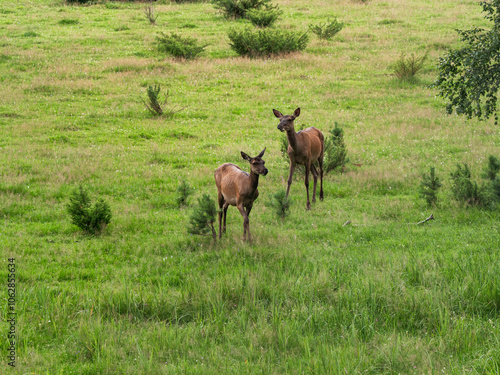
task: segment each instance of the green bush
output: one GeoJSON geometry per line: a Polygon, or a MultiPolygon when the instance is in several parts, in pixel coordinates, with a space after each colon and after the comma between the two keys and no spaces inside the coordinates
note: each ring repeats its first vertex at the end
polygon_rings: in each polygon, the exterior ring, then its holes
{"type": "Polygon", "coordinates": [[[163,103],[160,103],[159,96],[161,89],[160,84],[155,86],[148,86],[147,93],[148,101],[143,100],[143,102],[146,107],[152,114],[157,115],[162,115],[165,108],[163,108],[167,101],[168,93],[163,103]]]}
{"type": "Polygon", "coordinates": [[[456,170],[451,173],[452,183],[452,193],[455,200],[468,206],[489,207],[493,202],[494,198],[491,190],[485,185],[479,186],[476,181],[472,181],[471,172],[466,162],[463,167],[459,164],[457,164],[456,170]]]}
{"type": "Polygon", "coordinates": [[[267,206],[273,209],[277,217],[283,220],[290,214],[291,199],[288,196],[287,198],[285,190],[281,190],[276,193],[270,197],[270,199],[266,202],[266,206],[267,206]]]}
{"type": "Polygon", "coordinates": [[[66,3],[69,4],[91,4],[95,3],[95,0],[66,0],[66,3]]]}
{"type": "Polygon", "coordinates": [[[155,25],[158,17],[158,13],[157,13],[155,8],[153,4],[151,2],[150,4],[146,4],[144,8],[144,12],[146,16],[150,23],[150,24],[155,25]]]}
{"type": "Polygon", "coordinates": [[[258,27],[268,27],[273,25],[277,21],[280,16],[282,12],[277,8],[269,8],[265,8],[248,10],[246,13],[247,18],[251,21],[252,24],[258,27]]]}
{"type": "Polygon", "coordinates": [[[147,101],[143,99],[142,100],[145,106],[153,115],[162,116],[171,116],[178,112],[183,110],[185,108],[175,109],[167,109],[169,94],[169,92],[167,91],[163,100],[160,97],[161,86],[159,84],[154,86],[148,86],[147,93],[147,101]]]}
{"type": "Polygon", "coordinates": [[[483,172],[482,177],[488,180],[491,192],[495,201],[497,202],[500,201],[500,178],[497,176],[500,171],[500,160],[496,157],[490,154],[488,161],[488,163],[483,172]]]}
{"type": "Polygon", "coordinates": [[[188,197],[193,193],[193,190],[188,183],[184,180],[183,180],[177,188],[177,195],[176,200],[179,207],[186,205],[188,197]]]}
{"type": "Polygon", "coordinates": [[[423,65],[427,58],[428,54],[427,51],[424,55],[419,57],[412,53],[410,57],[406,57],[404,53],[401,54],[399,59],[395,63],[393,70],[396,77],[401,80],[412,80],[418,72],[422,69],[423,65]]]}
{"type": "Polygon", "coordinates": [[[344,23],[337,21],[337,18],[332,21],[329,20],[323,24],[314,25],[310,24],[309,28],[313,33],[317,35],[319,39],[328,40],[332,39],[335,35],[343,29],[344,23]]]}
{"type": "Polygon", "coordinates": [[[84,188],[81,185],[79,188],[74,190],[70,196],[67,210],[71,218],[73,224],[77,226],[86,232],[95,235],[101,234],[111,220],[112,215],[109,205],[100,197],[92,207],[88,194],[84,188]]]}
{"type": "Polygon", "coordinates": [[[216,239],[216,232],[214,228],[214,223],[216,219],[217,210],[215,204],[214,200],[210,198],[209,194],[205,194],[198,199],[198,205],[195,207],[189,220],[188,233],[198,235],[211,235],[214,241],[216,239]]]}
{"type": "Polygon", "coordinates": [[[202,46],[198,45],[198,41],[194,38],[188,37],[183,37],[172,32],[170,36],[164,33],[162,33],[156,37],[159,52],[165,52],[173,56],[188,59],[193,59],[197,57],[201,53],[202,53],[207,45],[202,46]]]}
{"type": "Polygon", "coordinates": [[[238,30],[232,27],[227,34],[230,40],[230,47],[237,53],[242,56],[259,57],[289,53],[297,51],[301,51],[306,48],[308,41],[308,37],[307,33],[303,33],[280,29],[262,29],[254,30],[249,28],[238,30]]]}
{"type": "Polygon", "coordinates": [[[436,204],[437,200],[437,195],[438,191],[442,186],[442,184],[437,176],[436,176],[434,167],[430,167],[430,174],[423,174],[419,192],[420,196],[426,200],[428,206],[432,206],[436,204]]]}
{"type": "Polygon", "coordinates": [[[269,8],[274,8],[269,4],[271,0],[211,0],[211,1],[215,8],[219,9],[227,18],[246,18],[248,11],[252,9],[260,9],[266,6],[269,8]]]}
{"type": "Polygon", "coordinates": [[[325,174],[339,167],[344,167],[347,161],[347,148],[345,144],[344,139],[343,129],[339,127],[335,121],[335,127],[329,131],[330,135],[326,137],[324,145],[324,160],[323,169],[325,174]]]}
{"type": "Polygon", "coordinates": [[[489,180],[494,181],[497,177],[498,172],[500,172],[500,160],[493,155],[489,155],[488,163],[483,172],[482,177],[489,180]]]}

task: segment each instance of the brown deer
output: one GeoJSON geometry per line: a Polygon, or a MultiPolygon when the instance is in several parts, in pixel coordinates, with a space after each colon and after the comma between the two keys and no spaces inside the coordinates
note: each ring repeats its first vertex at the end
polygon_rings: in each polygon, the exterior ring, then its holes
{"type": "Polygon", "coordinates": [[[310,127],[296,133],[294,127],[294,121],[300,114],[300,108],[297,108],[292,115],[285,115],[273,108],[274,115],[281,120],[277,128],[281,131],[286,131],[289,145],[287,150],[290,160],[290,171],[288,179],[288,184],[286,194],[288,196],[293,175],[296,165],[300,164],[305,166],[305,184],[307,195],[307,200],[306,209],[310,211],[311,207],[309,197],[309,171],[313,172],[314,184],[312,202],[315,202],[315,198],[317,185],[318,172],[314,164],[317,161],[319,165],[320,187],[320,200],[323,200],[324,195],[323,190],[323,167],[324,145],[324,137],[321,131],[313,127],[310,127]]]}
{"type": "Polygon", "coordinates": [[[219,238],[223,237],[221,233],[226,231],[226,214],[229,205],[236,206],[243,217],[244,221],[244,240],[248,232],[248,240],[251,241],[249,225],[249,215],[253,205],[259,194],[258,189],[259,175],[267,175],[268,171],[264,166],[265,162],[262,158],[266,148],[257,156],[253,158],[241,151],[241,156],[250,163],[250,173],[242,171],[237,165],[230,163],[223,164],[216,169],[214,175],[218,192],[218,199],[220,211],[219,214],[219,238]]]}

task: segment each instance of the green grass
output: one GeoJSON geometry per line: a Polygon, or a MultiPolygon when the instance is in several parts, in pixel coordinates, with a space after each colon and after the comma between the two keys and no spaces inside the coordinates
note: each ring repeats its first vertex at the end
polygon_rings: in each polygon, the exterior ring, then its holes
{"type": "Polygon", "coordinates": [[[225,19],[210,3],[155,3],[159,15],[157,26],[150,25],[143,12],[144,3],[110,2],[88,6],[67,6],[60,1],[39,0],[24,6],[12,1],[1,3],[0,106],[0,279],[0,347],[2,371],[14,373],[73,374],[285,374],[497,374],[500,370],[500,215],[496,212],[462,207],[451,200],[451,173],[457,164],[467,163],[477,181],[490,154],[500,155],[498,128],[491,123],[445,115],[444,103],[429,86],[436,77],[437,57],[458,44],[455,30],[486,25],[476,2],[438,1],[276,1],[284,13],[275,27],[301,31],[334,15],[346,25],[328,44],[313,37],[304,52],[271,59],[243,59],[229,48],[228,29],[249,23],[225,19]],[[297,106],[302,108],[295,127],[315,126],[325,133],[337,122],[343,128],[350,161],[343,174],[329,174],[324,181],[325,199],[306,211],[303,178],[298,172],[291,188],[291,214],[282,221],[264,202],[287,185],[288,165],[281,155],[273,108],[290,115],[297,106]],[[229,207],[226,237],[214,244],[208,238],[189,235],[186,231],[192,207],[178,208],[175,191],[183,180],[195,190],[189,203],[206,193],[217,199],[213,172],[223,162],[232,162],[249,171],[239,152],[253,154],[266,147],[267,176],[259,178],[260,195],[249,217],[253,243],[243,243],[243,219],[234,207],[229,207]],[[89,237],[72,225],[65,209],[72,190],[79,185],[110,204],[114,218],[102,236],[89,237]],[[156,50],[155,39],[158,32],[177,32],[208,45],[203,55],[193,61],[172,60],[156,50]],[[16,258],[17,367],[7,370],[7,258],[16,258]],[[169,119],[150,115],[142,102],[147,86],[159,84],[170,93],[169,106],[185,109],[169,119]],[[391,68],[401,53],[421,55],[429,50],[428,60],[413,82],[401,82],[394,77],[391,68]],[[433,166],[444,185],[438,195],[438,206],[431,211],[418,195],[421,175],[433,166]],[[415,226],[433,212],[436,220],[415,226]]]}

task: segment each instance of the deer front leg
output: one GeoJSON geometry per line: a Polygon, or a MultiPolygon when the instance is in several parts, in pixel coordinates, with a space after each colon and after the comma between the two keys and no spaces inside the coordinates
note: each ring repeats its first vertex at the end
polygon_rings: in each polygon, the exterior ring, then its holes
{"type": "Polygon", "coordinates": [[[243,206],[241,203],[237,205],[237,207],[238,209],[243,218],[244,234],[243,238],[246,240],[247,233],[248,231],[248,240],[250,241],[249,219],[248,215],[243,206]]]}
{"type": "Polygon", "coordinates": [[[223,207],[223,229],[222,229],[225,234],[226,231],[226,222],[227,212],[229,205],[230,204],[226,202],[223,207]]]}
{"type": "MultiPolygon", "coordinates": [[[[218,215],[219,227],[219,240],[222,236],[222,222],[223,212],[223,208],[225,204],[225,201],[221,193],[218,194],[219,211],[218,215]]],[[[224,216],[224,229],[225,227],[225,214],[224,216]]]]}
{"type": "Polygon", "coordinates": [[[291,162],[290,165],[289,178],[288,176],[287,186],[286,197],[288,197],[290,188],[292,181],[293,176],[295,168],[295,163],[291,162]]]}
{"type": "Polygon", "coordinates": [[[310,165],[309,163],[305,163],[305,185],[307,194],[307,198],[306,209],[310,211],[311,207],[309,196],[309,179],[310,165]]]}

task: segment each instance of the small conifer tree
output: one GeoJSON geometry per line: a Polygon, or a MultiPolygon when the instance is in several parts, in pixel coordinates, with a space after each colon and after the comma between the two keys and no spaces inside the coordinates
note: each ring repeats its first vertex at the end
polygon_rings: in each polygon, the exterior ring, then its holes
{"type": "Polygon", "coordinates": [[[425,62],[428,56],[428,51],[422,56],[417,56],[413,53],[408,57],[403,53],[401,54],[399,59],[395,62],[393,69],[395,75],[398,79],[403,80],[410,81],[414,79],[416,74],[422,69],[425,62]]]}
{"type": "Polygon", "coordinates": [[[183,180],[177,188],[177,196],[176,200],[179,207],[186,205],[187,201],[187,200],[191,194],[192,194],[193,190],[188,183],[184,180],[183,180]]]}
{"type": "Polygon", "coordinates": [[[458,163],[455,171],[451,173],[452,181],[452,189],[453,197],[459,202],[472,206],[488,207],[492,202],[491,190],[485,185],[479,186],[476,181],[472,181],[471,171],[466,163],[464,163],[463,167],[458,163]]]}
{"type": "Polygon", "coordinates": [[[315,25],[311,24],[309,26],[310,31],[317,35],[319,39],[326,40],[331,40],[336,34],[342,30],[344,26],[344,22],[339,22],[335,19],[331,21],[329,20],[323,24],[319,24],[315,25]]]}
{"type": "Polygon", "coordinates": [[[442,186],[440,179],[436,176],[435,171],[435,167],[430,167],[430,174],[423,174],[419,192],[421,197],[425,199],[428,205],[428,206],[432,206],[436,204],[437,200],[437,195],[438,191],[442,186]]]}
{"type": "Polygon", "coordinates": [[[203,197],[198,198],[198,205],[194,209],[190,218],[189,223],[188,232],[192,234],[209,236],[210,234],[214,240],[216,240],[216,232],[214,226],[216,218],[217,210],[214,202],[207,193],[202,196],[203,197]]]}
{"type": "Polygon", "coordinates": [[[166,92],[164,100],[161,100],[160,97],[161,85],[158,84],[153,86],[149,85],[147,89],[147,101],[143,99],[142,100],[147,109],[154,115],[159,116],[171,116],[180,111],[185,108],[177,109],[178,110],[170,109],[167,110],[168,99],[169,97],[169,91],[166,92]]]}
{"type": "Polygon", "coordinates": [[[486,166],[482,175],[483,178],[489,180],[490,190],[493,196],[493,198],[496,202],[500,201],[500,179],[498,176],[498,172],[500,172],[500,160],[496,157],[494,155],[490,155],[489,157],[487,166],[486,166]]]}
{"type": "Polygon", "coordinates": [[[335,127],[329,131],[330,135],[325,139],[324,150],[324,164],[323,168],[325,174],[339,167],[344,167],[347,161],[347,148],[344,141],[344,135],[343,130],[335,121],[335,127]]]}
{"type": "Polygon", "coordinates": [[[492,181],[496,179],[497,175],[500,170],[500,160],[496,157],[494,155],[490,155],[488,161],[488,163],[482,175],[483,178],[487,179],[492,181]]]}
{"type": "Polygon", "coordinates": [[[274,209],[275,213],[277,217],[283,220],[290,214],[291,199],[288,197],[286,197],[286,192],[283,190],[281,190],[276,193],[270,197],[270,199],[265,204],[273,209],[274,209]]]}
{"type": "Polygon", "coordinates": [[[87,192],[81,185],[79,188],[74,190],[69,199],[70,200],[67,206],[67,210],[71,218],[73,224],[74,224],[86,232],[95,235],[102,233],[102,232],[110,222],[112,216],[110,206],[100,197],[92,207],[91,202],[87,192]]]}

